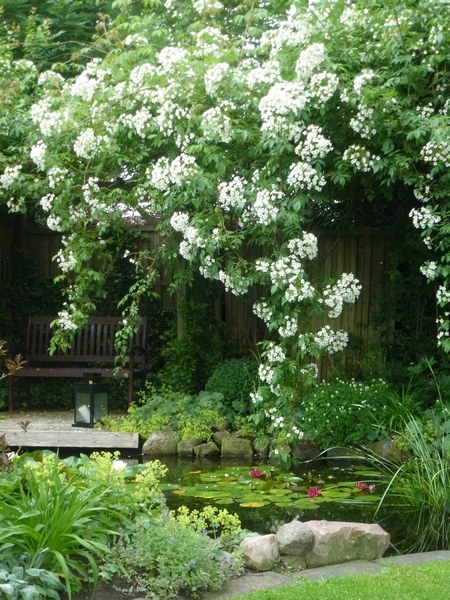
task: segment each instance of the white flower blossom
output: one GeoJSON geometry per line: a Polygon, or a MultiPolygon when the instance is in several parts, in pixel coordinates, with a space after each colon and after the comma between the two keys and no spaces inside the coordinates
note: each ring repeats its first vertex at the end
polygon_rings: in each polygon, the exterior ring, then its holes
{"type": "Polygon", "coordinates": [[[429,207],[422,207],[418,209],[413,209],[408,213],[413,222],[414,227],[418,229],[427,229],[432,227],[437,224],[441,221],[441,217],[438,215],[433,213],[429,207]]]}
{"type": "Polygon", "coordinates": [[[41,140],[31,147],[30,154],[31,160],[35,163],[39,170],[45,170],[47,145],[41,140]]]}
{"type": "Polygon", "coordinates": [[[211,67],[205,72],[204,77],[205,86],[206,92],[209,96],[214,97],[217,93],[219,87],[224,78],[229,71],[230,65],[227,63],[221,62],[223,63],[218,63],[211,67]]]}
{"type": "Polygon", "coordinates": [[[312,190],[321,191],[326,183],[325,177],[313,167],[309,164],[305,162],[298,162],[291,166],[287,179],[287,183],[295,189],[312,190]]]}
{"type": "Polygon", "coordinates": [[[20,176],[22,169],[22,165],[16,165],[12,167],[6,166],[2,175],[0,175],[0,185],[4,188],[2,189],[7,189],[11,187],[15,181],[17,181],[20,176]]]}

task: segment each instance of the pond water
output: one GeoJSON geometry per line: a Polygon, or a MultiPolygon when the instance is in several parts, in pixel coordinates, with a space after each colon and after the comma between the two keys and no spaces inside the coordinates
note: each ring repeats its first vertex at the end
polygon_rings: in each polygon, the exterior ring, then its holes
{"type": "Polygon", "coordinates": [[[385,485],[382,474],[363,464],[352,464],[348,461],[323,461],[304,463],[288,472],[265,463],[257,464],[239,461],[204,461],[198,462],[160,459],[170,469],[162,485],[168,507],[173,510],[183,505],[191,509],[200,509],[209,504],[239,515],[243,528],[262,534],[275,532],[279,526],[296,518],[302,521],[315,520],[334,520],[354,522],[378,523],[390,533],[394,547],[404,536],[404,530],[398,528],[399,517],[391,508],[375,513],[385,485]]]}

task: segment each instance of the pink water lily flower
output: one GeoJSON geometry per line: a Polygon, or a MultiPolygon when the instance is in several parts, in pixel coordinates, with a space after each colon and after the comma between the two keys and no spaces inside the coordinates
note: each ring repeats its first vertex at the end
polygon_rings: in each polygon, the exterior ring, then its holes
{"type": "Polygon", "coordinates": [[[249,472],[249,476],[255,478],[259,478],[264,477],[264,474],[260,469],[256,468],[255,469],[251,469],[249,472]]]}
{"type": "Polygon", "coordinates": [[[372,485],[369,485],[368,488],[369,493],[371,494],[375,493],[376,489],[376,487],[373,483],[372,485]]]}
{"type": "Polygon", "coordinates": [[[320,488],[316,487],[312,487],[314,488],[310,488],[306,493],[306,496],[310,498],[313,498],[318,496],[321,492],[320,488]]]}
{"type": "Polygon", "coordinates": [[[362,490],[365,490],[367,487],[367,483],[359,481],[359,482],[356,483],[356,487],[362,490]]]}

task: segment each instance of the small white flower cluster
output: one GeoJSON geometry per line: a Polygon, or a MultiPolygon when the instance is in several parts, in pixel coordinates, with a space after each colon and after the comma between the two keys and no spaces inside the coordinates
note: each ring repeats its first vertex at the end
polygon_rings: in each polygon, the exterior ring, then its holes
{"type": "Polygon", "coordinates": [[[156,58],[162,69],[161,69],[163,73],[170,73],[175,70],[175,67],[186,64],[186,61],[188,57],[188,54],[186,50],[182,48],[174,46],[169,46],[162,49],[158,54],[156,58]]]}
{"type": "Polygon", "coordinates": [[[50,230],[58,232],[62,231],[62,225],[61,220],[59,216],[51,215],[49,215],[47,219],[47,226],[50,230]]]}
{"type": "Polygon", "coordinates": [[[215,278],[212,271],[216,268],[216,261],[212,256],[206,255],[203,259],[203,263],[199,267],[199,271],[202,276],[207,279],[213,279],[215,278]]]}
{"type": "Polygon", "coordinates": [[[180,243],[179,248],[179,253],[185,260],[189,261],[193,258],[195,249],[204,247],[205,241],[196,228],[192,225],[188,225],[183,231],[184,240],[180,243]]]}
{"type": "Polygon", "coordinates": [[[331,354],[343,350],[347,346],[348,340],[348,334],[344,331],[333,331],[329,325],[326,325],[314,335],[314,344],[320,349],[326,351],[331,354]]]}
{"type": "Polygon", "coordinates": [[[294,256],[282,256],[271,263],[267,263],[262,260],[256,264],[257,269],[262,271],[268,268],[272,285],[277,285],[286,286],[291,283],[295,283],[300,275],[303,273],[303,264],[294,256]]]}
{"type": "Polygon", "coordinates": [[[176,124],[189,116],[189,112],[187,108],[181,106],[175,102],[167,98],[168,99],[163,100],[155,118],[155,122],[161,132],[167,137],[175,133],[176,129],[176,124]]]}
{"type": "Polygon", "coordinates": [[[364,147],[360,145],[355,144],[350,146],[344,151],[343,156],[343,160],[350,162],[353,167],[355,171],[368,172],[373,168],[375,161],[379,160],[379,157],[373,155],[364,147]]]}
{"type": "Polygon", "coordinates": [[[306,105],[308,98],[303,83],[283,81],[272,86],[266,95],[262,97],[259,103],[259,109],[262,121],[261,130],[278,137],[279,131],[285,123],[285,117],[290,114],[297,115],[306,105]]]}
{"type": "Polygon", "coordinates": [[[170,220],[170,224],[174,230],[182,233],[186,230],[189,225],[189,216],[187,213],[179,212],[174,212],[170,220]]]}
{"type": "Polygon", "coordinates": [[[297,255],[298,258],[302,259],[306,258],[312,260],[317,256],[318,250],[318,242],[317,238],[314,234],[310,233],[304,233],[302,239],[298,238],[291,239],[288,243],[288,248],[291,253],[297,255]]]}
{"type": "Polygon", "coordinates": [[[223,182],[218,185],[219,196],[218,197],[218,203],[225,212],[238,208],[240,209],[244,207],[246,203],[245,194],[245,190],[248,182],[243,178],[236,175],[230,182],[223,182]]]}
{"type": "Polygon", "coordinates": [[[261,225],[266,226],[275,221],[276,221],[279,211],[279,207],[275,205],[281,201],[284,196],[282,192],[275,189],[269,190],[258,190],[253,205],[247,206],[238,222],[242,225],[254,221],[261,225]]]}
{"type": "Polygon", "coordinates": [[[256,392],[250,392],[249,397],[250,395],[250,399],[253,404],[256,405],[262,402],[264,399],[260,392],[258,391],[256,392]]]}
{"type": "Polygon", "coordinates": [[[309,99],[317,105],[320,106],[324,105],[334,94],[339,84],[339,78],[334,73],[322,72],[313,75],[309,83],[308,90],[309,99]]]}
{"type": "Polygon", "coordinates": [[[190,182],[190,178],[194,175],[197,167],[195,157],[182,153],[171,162],[165,156],[158,160],[147,173],[150,177],[151,185],[161,191],[167,191],[171,185],[175,185],[180,186],[190,182]]]}
{"type": "Polygon", "coordinates": [[[74,97],[78,97],[87,102],[91,102],[94,97],[103,77],[107,73],[103,72],[99,72],[97,76],[92,69],[86,68],[76,79],[70,88],[70,94],[74,97]]]}
{"type": "Polygon", "coordinates": [[[217,93],[219,87],[224,78],[227,74],[229,72],[230,66],[228,63],[221,62],[214,65],[207,70],[204,75],[204,79],[206,92],[209,96],[214,97],[217,93]]]}
{"type": "Polygon", "coordinates": [[[82,191],[83,197],[86,203],[92,208],[97,208],[98,204],[98,200],[97,198],[100,191],[98,184],[98,177],[89,177],[86,182],[82,186],[82,191]]]}
{"type": "Polygon", "coordinates": [[[135,34],[131,34],[126,37],[123,42],[123,45],[126,47],[134,45],[135,46],[144,46],[148,44],[148,42],[147,38],[140,34],[136,33],[135,34]]]}
{"type": "Polygon", "coordinates": [[[77,329],[77,326],[73,319],[73,313],[76,309],[73,304],[69,305],[66,303],[63,304],[68,307],[58,312],[58,323],[60,328],[65,330],[74,331],[77,329]]]}
{"type": "Polygon", "coordinates": [[[275,364],[282,363],[286,358],[285,352],[283,351],[282,347],[278,345],[273,342],[269,342],[266,353],[266,357],[267,361],[271,364],[275,364]]]}
{"type": "Polygon", "coordinates": [[[430,192],[430,188],[427,184],[427,186],[425,186],[421,189],[415,188],[413,191],[415,198],[421,202],[425,203],[429,201],[430,192]]]}
{"type": "Polygon", "coordinates": [[[59,166],[55,166],[50,168],[47,172],[48,182],[48,186],[50,189],[54,189],[67,178],[68,173],[68,169],[57,167],[59,166]]]}
{"type": "Polygon", "coordinates": [[[272,381],[275,373],[274,369],[272,366],[261,363],[258,368],[258,375],[261,382],[271,384],[272,381]]]}
{"type": "Polygon", "coordinates": [[[298,79],[307,79],[317,67],[323,63],[327,56],[326,48],[323,43],[313,43],[301,52],[297,60],[295,70],[298,79]]]}
{"type": "Polygon", "coordinates": [[[42,209],[46,212],[48,212],[52,209],[53,203],[56,197],[54,193],[50,193],[40,198],[40,205],[42,209]]]}
{"type": "Polygon", "coordinates": [[[9,211],[9,212],[16,213],[25,213],[26,211],[26,205],[25,198],[24,196],[21,196],[17,197],[12,197],[8,199],[6,204],[9,211]]]}
{"type": "Polygon", "coordinates": [[[296,19],[290,18],[277,24],[276,28],[268,30],[262,33],[260,45],[262,49],[268,47],[271,56],[276,56],[284,46],[294,49],[304,46],[307,42],[311,33],[311,27],[309,23],[296,19]]]}
{"type": "Polygon", "coordinates": [[[414,227],[418,229],[427,229],[432,227],[437,224],[441,221],[441,216],[433,214],[432,210],[428,207],[422,207],[418,209],[413,209],[408,213],[413,222],[414,227]]]}
{"type": "Polygon", "coordinates": [[[328,313],[330,318],[337,318],[342,312],[344,303],[353,303],[356,301],[360,294],[362,287],[352,273],[343,273],[337,282],[333,285],[326,286],[323,293],[323,303],[330,309],[328,313]]]}
{"type": "Polygon", "coordinates": [[[287,315],[284,318],[284,324],[278,328],[279,335],[283,338],[287,338],[296,335],[298,328],[298,323],[297,318],[293,316],[291,317],[287,315]]]}
{"type": "Polygon", "coordinates": [[[20,176],[22,168],[22,165],[16,165],[12,167],[6,166],[2,175],[0,175],[0,185],[5,189],[10,188],[13,184],[20,176]]]}
{"type": "Polygon", "coordinates": [[[216,27],[211,27],[209,26],[196,33],[193,34],[196,42],[196,48],[194,52],[194,55],[199,58],[203,58],[209,56],[217,57],[224,47],[228,46],[230,42],[230,39],[228,35],[222,33],[220,29],[216,27]]]}
{"type": "Polygon", "coordinates": [[[365,105],[361,103],[358,106],[358,111],[356,115],[350,120],[349,124],[351,128],[363,138],[369,138],[376,134],[376,130],[371,121],[374,113],[374,109],[365,105]]]}
{"type": "Polygon", "coordinates": [[[433,140],[427,143],[422,149],[420,153],[424,161],[434,166],[437,166],[441,164],[447,168],[450,167],[450,143],[447,138],[441,141],[435,141],[433,140]]]}
{"type": "Polygon", "coordinates": [[[443,316],[437,318],[436,323],[438,327],[437,342],[437,346],[440,347],[444,345],[450,337],[450,330],[449,326],[450,318],[450,312],[445,311],[443,316]]]}
{"type": "Polygon", "coordinates": [[[248,86],[251,90],[259,85],[273,85],[280,82],[282,79],[281,77],[280,66],[277,60],[271,59],[258,66],[253,68],[246,74],[245,79],[248,86]]]}
{"type": "Polygon", "coordinates": [[[421,272],[427,279],[432,281],[436,278],[437,274],[437,265],[435,261],[429,261],[420,267],[421,272]]]}
{"type": "Polygon", "coordinates": [[[316,292],[314,286],[307,280],[303,277],[299,276],[292,284],[291,282],[285,292],[285,297],[286,301],[290,303],[295,302],[300,302],[309,299],[313,298],[316,292]]]}
{"type": "Polygon", "coordinates": [[[360,95],[362,90],[363,86],[371,82],[375,75],[374,71],[370,69],[364,69],[360,75],[356,76],[353,82],[353,86],[354,92],[358,95],[360,95]]]}
{"type": "Polygon", "coordinates": [[[427,119],[433,115],[434,113],[434,108],[433,103],[429,102],[429,103],[423,106],[416,106],[416,110],[421,118],[423,119],[427,119]]]}
{"type": "Polygon", "coordinates": [[[295,189],[298,190],[300,189],[321,191],[325,185],[326,181],[323,175],[319,173],[316,169],[306,162],[300,161],[300,162],[293,164],[290,169],[287,179],[287,183],[295,189]]]}
{"type": "Polygon", "coordinates": [[[445,307],[449,302],[450,304],[450,290],[445,287],[447,286],[443,285],[440,285],[436,293],[436,295],[437,303],[441,306],[445,307]]]}
{"type": "Polygon", "coordinates": [[[44,87],[55,86],[61,86],[64,82],[64,78],[60,74],[56,72],[51,70],[43,71],[39,76],[37,84],[44,87]]]}
{"type": "Polygon", "coordinates": [[[304,376],[305,377],[309,377],[313,379],[317,379],[318,377],[318,367],[316,363],[311,363],[300,369],[300,374],[304,376]]]}
{"type": "Polygon", "coordinates": [[[256,316],[264,321],[268,326],[271,322],[273,317],[273,312],[272,310],[265,301],[261,302],[258,302],[253,305],[253,312],[256,316]]]}
{"type": "Polygon", "coordinates": [[[92,128],[87,128],[79,134],[73,145],[73,149],[76,155],[87,160],[92,159],[99,151],[102,147],[107,145],[109,141],[108,135],[96,135],[92,128]]]}
{"type": "Polygon", "coordinates": [[[306,138],[300,142],[294,151],[301,157],[303,161],[307,161],[324,158],[327,154],[333,150],[333,146],[330,140],[323,135],[323,130],[320,126],[314,125],[309,125],[301,134],[306,138]]]}
{"type": "Polygon", "coordinates": [[[231,276],[221,269],[216,275],[216,279],[224,284],[225,290],[231,293],[236,296],[243,295],[247,293],[250,286],[250,282],[246,278],[241,276],[237,273],[231,276]]]}
{"type": "Polygon", "coordinates": [[[47,145],[41,140],[31,147],[30,152],[30,156],[31,160],[35,163],[39,170],[45,170],[47,145]]]}
{"type": "Polygon", "coordinates": [[[67,251],[60,249],[56,255],[56,261],[60,268],[63,273],[66,273],[74,270],[77,265],[77,261],[72,251],[71,250],[67,251]]]}
{"type": "Polygon", "coordinates": [[[49,136],[54,132],[52,131],[59,132],[68,118],[68,114],[63,114],[57,111],[51,111],[51,100],[47,97],[45,97],[30,107],[30,115],[33,123],[38,124],[41,133],[45,136],[49,136]]]}
{"type": "Polygon", "coordinates": [[[122,123],[130,128],[135,130],[138,136],[145,139],[146,135],[146,131],[149,127],[153,120],[153,116],[147,107],[143,106],[137,111],[133,114],[121,114],[118,120],[121,124],[122,123]]]}
{"type": "Polygon", "coordinates": [[[205,111],[202,115],[201,126],[205,140],[214,141],[225,143],[229,143],[232,139],[232,125],[230,117],[222,111],[223,108],[235,108],[231,103],[223,103],[221,107],[213,107],[205,111]]]}
{"type": "Polygon", "coordinates": [[[223,9],[223,4],[218,0],[192,0],[192,4],[195,11],[201,15],[205,15],[214,14],[218,12],[223,9]]]}
{"type": "Polygon", "coordinates": [[[129,78],[130,84],[130,91],[133,91],[135,87],[137,89],[145,85],[145,81],[148,77],[150,79],[157,74],[157,68],[153,65],[149,63],[144,63],[136,67],[131,70],[129,78]]]}

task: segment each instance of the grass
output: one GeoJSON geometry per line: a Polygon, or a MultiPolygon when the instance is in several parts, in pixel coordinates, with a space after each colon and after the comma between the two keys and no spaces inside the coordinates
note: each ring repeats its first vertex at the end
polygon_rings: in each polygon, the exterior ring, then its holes
{"type": "Polygon", "coordinates": [[[296,600],[303,598],[310,600],[442,600],[450,597],[450,561],[440,561],[417,566],[388,567],[383,571],[377,574],[365,575],[365,574],[334,578],[318,581],[309,581],[305,579],[294,585],[282,586],[265,591],[252,592],[236,597],[236,600],[296,600]]]}

